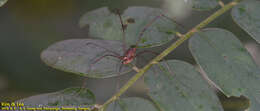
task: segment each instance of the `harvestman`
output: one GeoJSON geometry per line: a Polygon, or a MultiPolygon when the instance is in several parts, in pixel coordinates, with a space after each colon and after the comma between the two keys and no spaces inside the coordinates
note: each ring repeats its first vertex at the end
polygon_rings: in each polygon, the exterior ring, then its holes
{"type": "MultiPolygon", "coordinates": [[[[176,24],[180,26],[183,26],[179,24],[177,24],[177,22],[168,17],[163,14],[156,16],[147,24],[145,26],[141,31],[139,34],[138,39],[135,45],[130,46],[130,48],[126,49],[125,32],[126,29],[128,24],[135,23],[135,20],[131,18],[127,19],[126,24],[124,24],[121,14],[118,9],[117,11],[116,9],[116,13],[119,17],[121,25],[121,29],[123,33],[123,37],[122,40],[123,42],[122,47],[124,52],[123,55],[121,55],[118,53],[107,48],[91,42],[85,44],[87,45],[91,45],[96,47],[101,48],[112,54],[106,54],[94,60],[95,61],[91,64],[90,65],[88,72],[90,72],[94,64],[95,64],[105,57],[109,57],[108,56],[116,58],[120,60],[121,62],[121,64],[119,68],[119,74],[123,65],[131,64],[131,63],[136,57],[141,55],[145,53],[150,53],[156,55],[159,53],[147,50],[142,51],[138,53],[136,53],[137,51],[136,52],[139,43],[141,42],[141,38],[145,32],[148,28],[150,26],[159,18],[162,17],[164,17],[170,20],[176,24]]],[[[172,72],[169,67],[167,62],[166,61],[166,66],[168,70],[169,70],[171,74],[172,72]]],[[[82,85],[82,89],[83,88],[85,84],[85,79],[82,85]]],[[[116,89],[118,89],[118,86],[116,86],[116,89]]],[[[116,108],[116,106],[113,107],[116,108]]]]}
{"type": "MultiPolygon", "coordinates": [[[[171,20],[171,19],[163,14],[156,16],[147,24],[145,26],[141,31],[139,34],[138,39],[135,45],[130,46],[130,48],[126,49],[125,35],[125,31],[127,27],[128,24],[135,23],[134,19],[131,18],[127,19],[126,24],[124,24],[121,14],[118,9],[117,11],[116,9],[116,13],[119,17],[121,25],[121,29],[123,33],[123,39],[122,37],[123,45],[122,43],[123,51],[124,51],[123,55],[121,55],[118,53],[107,48],[91,42],[85,44],[87,45],[91,45],[95,47],[101,48],[112,54],[106,54],[94,60],[95,61],[91,64],[90,64],[88,72],[90,72],[94,64],[98,63],[99,61],[105,57],[109,57],[108,56],[116,58],[120,60],[121,62],[121,64],[119,68],[119,72],[120,72],[123,65],[126,65],[131,63],[136,57],[141,55],[145,53],[150,53],[155,55],[159,55],[157,54],[159,53],[147,50],[142,51],[138,53],[136,53],[137,48],[139,43],[141,42],[141,38],[145,32],[158,18],[163,17],[164,17],[171,20]]],[[[82,88],[84,86],[85,82],[82,84],[82,88]]],[[[175,24],[176,22],[172,20],[175,24]]],[[[178,23],[177,25],[179,25],[178,23]]]]}
{"type": "MultiPolygon", "coordinates": [[[[157,55],[158,53],[151,51],[147,50],[141,51],[143,52],[136,53],[137,48],[139,43],[141,42],[141,38],[146,30],[147,30],[149,26],[151,26],[153,22],[155,22],[158,18],[163,17],[169,18],[163,14],[161,14],[155,17],[147,24],[146,25],[143,29],[139,34],[137,42],[135,45],[130,46],[130,48],[126,49],[125,36],[125,31],[127,27],[127,24],[124,24],[120,13],[118,10],[116,12],[118,15],[120,19],[121,24],[121,28],[123,32],[123,49],[124,53],[125,54],[121,55],[118,53],[104,47],[94,43],[88,42],[90,43],[86,43],[86,45],[92,45],[96,47],[98,47],[104,49],[108,52],[113,53],[111,54],[106,54],[98,58],[91,64],[89,69],[91,70],[92,66],[105,57],[109,56],[112,57],[116,58],[121,60],[121,63],[120,70],[123,64],[124,65],[131,63],[135,58],[136,57],[145,53],[149,53],[157,55]]],[[[132,18],[128,19],[127,18],[127,23],[131,23],[130,24],[135,22],[134,19],[130,19],[132,18]]]]}

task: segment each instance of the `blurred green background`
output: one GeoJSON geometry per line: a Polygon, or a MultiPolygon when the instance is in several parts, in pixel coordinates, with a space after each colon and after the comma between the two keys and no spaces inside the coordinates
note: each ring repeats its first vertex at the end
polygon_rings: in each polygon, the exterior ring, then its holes
{"type": "MultiPolygon", "coordinates": [[[[81,16],[86,12],[105,6],[107,6],[111,9],[117,8],[122,10],[130,6],[141,6],[162,7],[165,1],[161,0],[10,0],[2,7],[0,7],[0,101],[12,101],[38,94],[58,91],[73,86],[79,86],[82,84],[83,78],[77,75],[56,70],[45,65],[40,59],[40,52],[50,45],[58,41],[75,38],[88,38],[87,28],[80,29],[78,26],[78,22],[81,16]]],[[[243,42],[258,64],[258,66],[260,62],[258,58],[260,46],[253,40],[233,22],[229,14],[227,13],[222,16],[208,26],[214,27],[218,26],[229,30],[237,35],[239,39],[243,42]]],[[[96,95],[99,103],[109,98],[115,91],[116,78],[109,78],[107,79],[87,79],[87,87],[91,89],[96,95]]],[[[178,22],[186,27],[182,32],[186,31],[193,26],[197,24],[202,20],[216,10],[203,12],[195,11],[190,13],[185,17],[177,19],[178,22]]],[[[187,42],[170,54],[167,58],[179,59],[194,63],[194,62],[187,48],[187,42]]],[[[127,95],[137,95],[141,94],[143,86],[141,85],[136,85],[127,95]]],[[[128,74],[123,76],[124,81],[132,75],[128,74]]],[[[159,52],[168,45],[157,48],[159,52]]]]}

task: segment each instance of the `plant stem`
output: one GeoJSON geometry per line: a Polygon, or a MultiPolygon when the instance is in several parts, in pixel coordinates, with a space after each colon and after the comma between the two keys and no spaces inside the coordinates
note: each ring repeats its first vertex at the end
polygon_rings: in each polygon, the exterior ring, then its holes
{"type": "Polygon", "coordinates": [[[189,31],[170,46],[161,53],[156,57],[152,60],[145,66],[141,69],[140,69],[138,73],[134,76],[125,84],[124,85],[115,95],[108,100],[102,105],[101,110],[105,109],[106,106],[110,103],[114,101],[118,98],[131,86],[149,69],[153,64],[156,64],[171,52],[176,48],[181,45],[184,41],[190,38],[193,34],[201,29],[214,20],[221,15],[226,12],[241,1],[243,0],[235,0],[227,4],[221,8],[213,14],[196,26],[189,31]]]}

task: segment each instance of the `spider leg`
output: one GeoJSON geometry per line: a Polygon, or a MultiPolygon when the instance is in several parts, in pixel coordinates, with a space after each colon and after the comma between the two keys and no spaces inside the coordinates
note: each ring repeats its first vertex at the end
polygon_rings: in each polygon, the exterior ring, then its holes
{"type": "MultiPolygon", "coordinates": [[[[143,50],[145,51],[142,51],[138,53],[137,53],[135,57],[139,56],[146,53],[150,53],[155,55],[159,55],[159,53],[153,51],[147,50],[143,50]]],[[[171,74],[174,75],[173,71],[171,70],[167,61],[165,60],[164,59],[166,67],[171,74]]],[[[159,64],[156,64],[160,67],[163,67],[159,64]]]]}
{"type": "Polygon", "coordinates": [[[147,24],[145,26],[141,32],[139,34],[137,42],[135,46],[138,46],[139,42],[140,44],[141,38],[146,30],[149,28],[147,27],[150,27],[155,21],[161,17],[163,17],[171,21],[179,26],[183,29],[186,29],[186,27],[181,24],[180,24],[173,19],[163,14],[159,14],[161,15],[156,16],[147,24]]]}
{"type": "MultiPolygon", "coordinates": [[[[149,62],[144,56],[140,55],[139,55],[141,58],[147,62],[149,62]]],[[[151,67],[151,71],[152,69],[155,74],[156,76],[157,74],[157,73],[155,69],[153,68],[155,67],[151,67]]],[[[144,76],[142,76],[142,80],[144,81],[144,76]]]]}
{"type": "MultiPolygon", "coordinates": [[[[110,54],[106,54],[102,56],[97,58],[92,64],[91,63],[87,72],[88,74],[90,72],[94,64],[98,63],[99,61],[105,57],[109,57],[108,56],[117,58],[121,60],[121,56],[114,55],[110,54]]],[[[86,77],[83,81],[83,82],[80,89],[84,88],[84,87],[86,83],[86,77]]]]}
{"type": "Polygon", "coordinates": [[[126,46],[125,33],[125,28],[126,28],[124,23],[123,22],[122,16],[121,15],[118,9],[117,8],[116,12],[119,17],[121,25],[121,27],[123,34],[123,38],[122,39],[123,43],[122,47],[123,47],[124,52],[126,52],[126,46]]]}
{"type": "Polygon", "coordinates": [[[95,64],[105,57],[109,56],[120,59],[121,60],[122,59],[121,56],[114,55],[110,54],[106,54],[96,59],[91,65],[94,65],[95,64]]]}
{"type": "Polygon", "coordinates": [[[156,55],[157,55],[161,54],[153,51],[147,50],[143,50],[145,51],[142,51],[136,54],[135,57],[139,56],[145,53],[150,53],[156,55]]]}
{"type": "Polygon", "coordinates": [[[135,46],[139,46],[138,45],[141,40],[141,38],[146,30],[148,29],[148,26],[149,28],[152,24],[153,23],[159,18],[162,16],[163,16],[163,14],[159,14],[161,15],[156,16],[147,24],[145,26],[141,32],[139,34],[138,39],[135,46]]]}
{"type": "MultiPolygon", "coordinates": [[[[118,77],[117,79],[116,88],[116,92],[117,92],[120,86],[119,83],[120,85],[120,78],[118,77]]],[[[119,69],[118,76],[119,76],[120,76],[121,71],[124,65],[121,61],[120,67],[119,65],[119,69]]]]}
{"type": "MultiPolygon", "coordinates": [[[[116,80],[115,92],[119,92],[118,91],[120,87],[120,83],[121,81],[120,77],[117,77],[116,80]]],[[[114,103],[113,110],[114,111],[116,111],[116,109],[118,105],[116,104],[120,104],[118,102],[118,99],[113,102],[114,103]]],[[[118,76],[119,76],[123,65],[125,64],[121,63],[119,69],[118,76]]]]}
{"type": "Polygon", "coordinates": [[[120,55],[120,54],[107,48],[94,43],[90,42],[89,42],[85,44],[88,45],[92,45],[96,47],[98,47],[104,49],[109,52],[110,52],[119,57],[120,55]]]}
{"type": "Polygon", "coordinates": [[[175,20],[174,19],[167,16],[163,14],[162,13],[162,17],[163,17],[171,21],[179,26],[181,27],[179,28],[185,29],[183,30],[187,29],[185,26],[179,23],[175,20]]]}

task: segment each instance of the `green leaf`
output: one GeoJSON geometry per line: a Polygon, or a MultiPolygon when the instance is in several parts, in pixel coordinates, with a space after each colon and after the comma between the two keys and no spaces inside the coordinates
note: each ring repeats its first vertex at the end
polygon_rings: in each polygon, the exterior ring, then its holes
{"type": "Polygon", "coordinates": [[[230,96],[237,96],[244,95],[249,98],[251,102],[250,104],[252,111],[256,111],[260,109],[260,85],[259,87],[260,81],[260,71],[258,67],[255,63],[250,55],[239,40],[230,32],[222,29],[213,28],[211,29],[204,30],[190,39],[189,43],[192,54],[197,62],[208,75],[210,79],[214,81],[222,90],[225,95],[229,97],[230,96]]]}
{"type": "Polygon", "coordinates": [[[114,55],[116,54],[109,52],[111,51],[115,51],[113,52],[120,54],[118,55],[123,55],[123,49],[121,48],[122,44],[120,42],[116,41],[103,40],[83,39],[73,39],[69,40],[65,40],[60,42],[58,42],[50,46],[41,53],[41,59],[48,65],[54,68],[73,73],[78,74],[82,76],[97,78],[106,78],[120,75],[131,71],[131,68],[124,64],[119,74],[119,68],[121,64],[120,59],[115,57],[108,56],[98,60],[100,58],[104,55],[114,55]],[[103,48],[100,47],[105,47],[103,48]],[[109,51],[106,50],[111,50],[109,51]]]}
{"type": "Polygon", "coordinates": [[[149,92],[148,94],[155,103],[159,106],[161,110],[166,111],[223,111],[220,103],[216,95],[207,82],[195,69],[193,66],[185,62],[176,60],[170,60],[168,61],[160,62],[158,66],[154,66],[145,74],[145,82],[149,88],[149,92]]]}
{"type": "Polygon", "coordinates": [[[219,5],[218,4],[217,0],[192,0],[192,8],[198,10],[210,10],[215,8],[219,5]]]}
{"type": "Polygon", "coordinates": [[[0,0],[0,7],[4,5],[8,0],[0,0]]]}
{"type": "MultiPolygon", "coordinates": [[[[161,45],[168,42],[173,39],[175,38],[175,33],[167,33],[170,32],[176,32],[176,24],[171,20],[165,17],[160,17],[150,25],[141,37],[142,38],[138,37],[147,24],[151,23],[155,17],[161,15],[159,14],[163,14],[168,15],[162,11],[162,10],[154,8],[142,7],[131,7],[127,9],[126,9],[122,15],[122,18],[125,25],[128,19],[135,22],[129,23],[127,25],[126,32],[125,36],[127,45],[135,45],[137,42],[139,38],[141,39],[140,41],[138,46],[143,47],[152,47],[161,45]]],[[[109,11],[107,7],[105,7],[89,12],[88,12],[82,16],[79,22],[79,26],[82,27],[88,25],[90,26],[89,31],[90,36],[102,38],[106,40],[122,40],[123,37],[120,20],[118,15],[109,11]]]]}
{"type": "Polygon", "coordinates": [[[232,17],[237,24],[243,29],[252,37],[259,43],[260,43],[260,16],[259,12],[260,8],[260,1],[249,0],[245,0],[247,1],[242,2],[236,6],[232,9],[232,17]]]}
{"type": "Polygon", "coordinates": [[[44,106],[82,106],[90,106],[95,104],[95,97],[93,93],[88,89],[84,88],[68,88],[57,92],[42,94],[34,96],[29,97],[24,99],[19,100],[16,102],[24,103],[24,106],[30,106],[39,107],[39,105],[44,106]]]}
{"type": "Polygon", "coordinates": [[[107,109],[105,110],[108,111],[158,111],[154,105],[149,101],[148,100],[136,97],[130,97],[126,98],[123,98],[116,101],[108,105],[107,109]]]}

